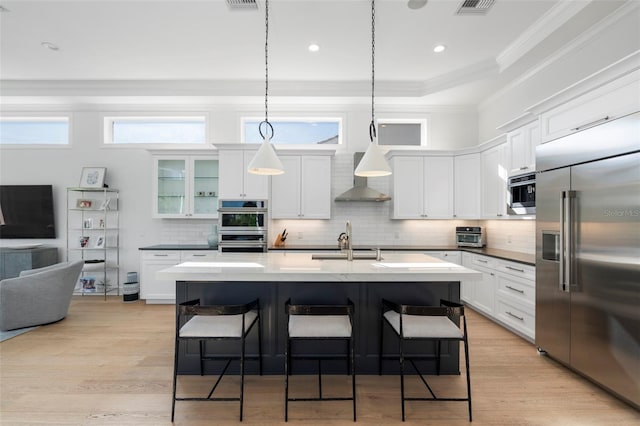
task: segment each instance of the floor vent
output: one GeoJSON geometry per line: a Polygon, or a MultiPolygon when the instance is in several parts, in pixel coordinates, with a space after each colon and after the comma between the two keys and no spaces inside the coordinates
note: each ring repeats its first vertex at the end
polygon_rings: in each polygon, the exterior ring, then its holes
{"type": "Polygon", "coordinates": [[[258,8],[256,0],[227,0],[227,4],[229,8],[233,10],[240,9],[256,9],[258,8]]]}
{"type": "Polygon", "coordinates": [[[493,5],[496,0],[464,0],[458,9],[455,15],[482,15],[486,14],[493,5]]]}

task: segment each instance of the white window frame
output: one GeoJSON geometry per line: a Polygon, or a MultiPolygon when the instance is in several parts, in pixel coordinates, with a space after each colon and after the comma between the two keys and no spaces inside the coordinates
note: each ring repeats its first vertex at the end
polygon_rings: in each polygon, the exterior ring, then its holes
{"type": "Polygon", "coordinates": [[[72,146],[73,134],[73,114],[69,112],[22,112],[15,111],[11,112],[2,112],[0,119],[10,121],[66,121],[68,125],[67,134],[67,142],[62,144],[44,143],[12,144],[8,144],[0,143],[0,147],[3,149],[62,149],[67,149],[72,146]]]}
{"type": "MultiPolygon", "coordinates": [[[[274,143],[274,145],[280,148],[287,149],[314,150],[320,150],[325,149],[334,151],[345,146],[343,137],[345,121],[343,117],[334,115],[315,116],[277,116],[269,118],[269,122],[273,123],[278,122],[338,122],[338,144],[284,144],[274,143]]],[[[242,116],[240,122],[241,144],[253,144],[246,141],[245,127],[247,122],[254,121],[260,122],[264,121],[264,117],[252,116],[242,116]]]]}
{"type": "Polygon", "coordinates": [[[114,148],[133,148],[156,149],[203,149],[211,146],[209,134],[210,134],[210,121],[208,112],[197,111],[195,112],[132,112],[110,113],[102,114],[103,134],[103,147],[114,148]],[[172,121],[189,120],[192,119],[203,119],[205,128],[204,131],[204,143],[115,143],[113,140],[113,123],[117,121],[136,121],[145,120],[161,122],[166,121],[172,121]]]}
{"type": "Polygon", "coordinates": [[[406,149],[427,148],[429,145],[428,133],[429,125],[429,120],[426,118],[378,118],[376,121],[376,132],[381,124],[420,124],[421,129],[420,132],[420,145],[383,145],[378,139],[378,143],[382,146],[391,149],[406,149]]]}

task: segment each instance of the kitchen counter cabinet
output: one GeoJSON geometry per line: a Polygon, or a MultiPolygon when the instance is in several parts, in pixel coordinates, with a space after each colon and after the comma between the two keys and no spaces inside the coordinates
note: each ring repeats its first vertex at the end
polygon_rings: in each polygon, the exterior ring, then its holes
{"type": "MultiPolygon", "coordinates": [[[[461,280],[478,278],[477,272],[421,254],[387,254],[385,262],[392,263],[420,262],[425,266],[418,268],[381,266],[374,260],[312,260],[310,253],[274,252],[270,253],[216,253],[205,265],[200,262],[188,262],[159,271],[156,278],[175,281],[177,290],[177,303],[198,298],[204,303],[242,303],[259,296],[262,316],[263,363],[265,374],[283,374],[283,356],[286,338],[286,316],[283,306],[288,297],[295,303],[312,303],[327,304],[344,303],[348,297],[355,303],[356,355],[356,369],[359,374],[378,374],[378,330],[380,322],[380,298],[386,298],[406,303],[438,305],[440,298],[459,302],[459,284],[461,280]]],[[[197,373],[199,368],[198,346],[195,341],[180,348],[178,369],[181,374],[197,373]]],[[[442,374],[459,374],[459,344],[443,342],[442,374]]],[[[334,347],[328,342],[317,344],[310,342],[304,349],[312,355],[334,347]]],[[[328,362],[322,366],[327,373],[344,374],[344,362],[328,362]]],[[[397,374],[397,362],[385,361],[383,367],[384,373],[397,374]]],[[[248,355],[254,355],[258,339],[253,334],[247,341],[248,355]]],[[[295,372],[311,373],[311,364],[300,363],[295,364],[295,372]]],[[[392,353],[397,350],[397,342],[387,338],[385,352],[392,353]]],[[[256,363],[248,363],[246,368],[251,375],[257,373],[256,363]]],[[[433,348],[421,349],[420,355],[434,356],[433,348]]],[[[427,369],[435,370],[435,365],[429,365],[427,369]]],[[[338,345],[337,350],[343,351],[343,345],[338,345]]]]}
{"type": "Polygon", "coordinates": [[[462,252],[462,265],[482,273],[482,279],[461,283],[461,300],[475,309],[529,341],[534,342],[535,338],[535,266],[529,264],[516,262],[469,252],[462,252]]]}
{"type": "Polygon", "coordinates": [[[207,246],[207,250],[197,248],[195,249],[189,245],[189,249],[168,249],[162,249],[157,246],[153,249],[142,249],[140,260],[140,298],[146,301],[147,304],[174,304],[176,299],[175,286],[175,281],[158,278],[156,274],[159,271],[186,261],[200,261],[210,259],[215,251],[207,246]]]}

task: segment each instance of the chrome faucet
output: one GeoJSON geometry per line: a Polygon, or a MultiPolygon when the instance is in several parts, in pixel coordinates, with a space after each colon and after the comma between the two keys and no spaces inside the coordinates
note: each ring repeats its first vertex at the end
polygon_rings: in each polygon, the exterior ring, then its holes
{"type": "Polygon", "coordinates": [[[350,221],[346,221],[346,232],[347,254],[347,260],[349,261],[353,261],[353,254],[352,233],[352,226],[350,221]]]}

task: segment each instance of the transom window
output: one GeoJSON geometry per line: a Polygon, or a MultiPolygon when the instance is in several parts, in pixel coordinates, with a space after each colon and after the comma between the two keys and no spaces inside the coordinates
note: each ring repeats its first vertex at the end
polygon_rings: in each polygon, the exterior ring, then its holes
{"type": "Polygon", "coordinates": [[[206,121],[204,116],[142,116],[130,117],[105,117],[105,144],[206,144],[206,121]]]}
{"type": "MultiPolygon", "coordinates": [[[[342,119],[338,118],[279,118],[269,119],[269,123],[273,126],[274,134],[271,143],[282,145],[332,145],[341,144],[342,124],[342,119]]],[[[242,139],[244,143],[261,143],[263,139],[260,135],[259,128],[259,124],[265,119],[255,118],[242,118],[242,139]]],[[[270,129],[266,129],[267,125],[263,124],[261,128],[263,134],[268,131],[271,135],[270,129]]]]}
{"type": "Polygon", "coordinates": [[[69,145],[69,117],[16,117],[0,117],[0,144],[5,145],[69,145]]]}
{"type": "Polygon", "coordinates": [[[378,145],[397,146],[427,146],[427,123],[426,119],[379,119],[377,122],[378,145]]]}

